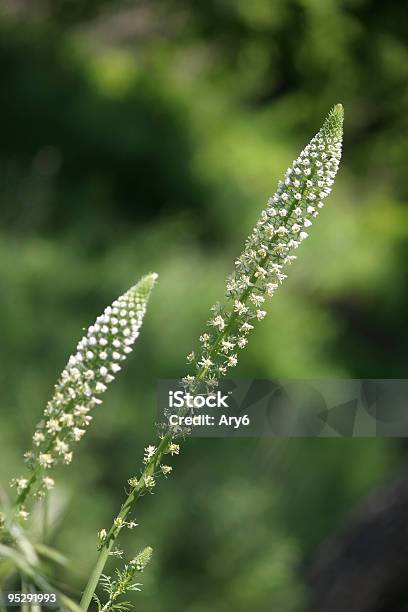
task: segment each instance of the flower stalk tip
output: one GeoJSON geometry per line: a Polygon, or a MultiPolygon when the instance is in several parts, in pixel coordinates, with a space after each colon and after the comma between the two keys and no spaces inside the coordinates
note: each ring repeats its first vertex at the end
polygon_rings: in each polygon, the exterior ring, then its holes
{"type": "Polygon", "coordinates": [[[153,552],[153,549],[149,546],[143,549],[130,563],[138,572],[142,572],[151,560],[153,552]]]}
{"type": "Polygon", "coordinates": [[[286,269],[296,258],[295,251],[308,236],[310,228],[324,206],[324,201],[331,191],[341,158],[344,110],[342,104],[337,104],[331,110],[319,131],[287,170],[275,193],[269,200],[246,243],[243,251],[236,261],[234,273],[228,278],[226,286],[226,306],[216,304],[212,309],[212,317],[209,321],[206,332],[200,337],[200,350],[189,354],[188,361],[195,366],[195,373],[185,377],[184,384],[194,391],[202,382],[211,387],[233,367],[237,366],[239,353],[247,344],[247,337],[254,328],[254,324],[266,317],[265,305],[286,278],[286,269]]]}
{"type": "Polygon", "coordinates": [[[36,428],[32,441],[32,448],[25,454],[26,462],[31,472],[31,478],[15,478],[11,484],[16,486],[19,496],[17,502],[20,506],[36,484],[36,497],[43,497],[46,491],[52,488],[54,483],[53,479],[47,476],[40,478],[43,473],[59,463],[69,464],[72,459],[74,444],[82,439],[93,418],[92,414],[95,408],[102,403],[101,396],[115,379],[122,368],[124,360],[132,353],[134,344],[137,340],[146,310],[149,297],[158,277],[157,273],[150,273],[144,277],[104,310],[77,345],[76,350],[69,359],[55,387],[53,396],[46,406],[43,418],[36,428]]]}

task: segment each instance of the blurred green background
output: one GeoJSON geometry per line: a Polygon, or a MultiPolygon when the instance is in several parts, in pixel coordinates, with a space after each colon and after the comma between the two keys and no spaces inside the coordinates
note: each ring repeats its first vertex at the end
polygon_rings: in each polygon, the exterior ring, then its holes
{"type": "MultiPolygon", "coordinates": [[[[55,577],[76,598],[95,559],[96,531],[108,526],[123,497],[124,483],[139,468],[143,448],[154,436],[156,380],[185,374],[185,355],[195,346],[213,303],[223,295],[225,278],[246,237],[287,166],[316,131],[332,104],[342,102],[345,108],[345,144],[342,167],[332,196],[284,285],[270,307],[270,316],[256,329],[235,373],[236,377],[404,377],[406,373],[408,286],[408,194],[407,155],[408,52],[406,44],[407,3],[375,0],[90,0],[0,0],[0,288],[1,484],[22,471],[22,456],[54,383],[82,330],[113,299],[147,271],[157,271],[161,279],[153,294],[138,347],[77,450],[72,468],[60,470],[55,502],[63,506],[51,543],[68,554],[73,566],[55,577]]],[[[184,444],[173,475],[141,503],[136,517],[139,527],[121,539],[130,556],[145,544],[155,547],[154,560],[142,578],[143,592],[137,595],[137,610],[148,612],[237,612],[302,609],[307,598],[301,574],[318,545],[341,525],[348,513],[372,488],[400,473],[406,465],[407,445],[400,440],[318,440],[193,439],[184,444]]]]}

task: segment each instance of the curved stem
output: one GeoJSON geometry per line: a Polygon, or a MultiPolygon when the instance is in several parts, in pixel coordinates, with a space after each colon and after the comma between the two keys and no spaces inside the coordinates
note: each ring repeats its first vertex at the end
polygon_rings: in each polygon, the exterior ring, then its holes
{"type": "Polygon", "coordinates": [[[121,526],[117,524],[119,518],[121,522],[125,521],[129,513],[133,508],[137,500],[146,489],[145,480],[147,476],[153,476],[163,456],[168,450],[169,444],[172,439],[172,432],[168,431],[162,439],[155,453],[152,458],[146,466],[137,484],[131,491],[123,504],[119,513],[112,525],[102,545],[96,562],[84,591],[80,604],[81,609],[85,611],[88,609],[102,573],[113,546],[121,530],[121,526]]]}
{"type": "Polygon", "coordinates": [[[42,517],[42,538],[44,545],[46,542],[48,534],[49,520],[49,497],[48,492],[46,492],[43,500],[42,517]]]}

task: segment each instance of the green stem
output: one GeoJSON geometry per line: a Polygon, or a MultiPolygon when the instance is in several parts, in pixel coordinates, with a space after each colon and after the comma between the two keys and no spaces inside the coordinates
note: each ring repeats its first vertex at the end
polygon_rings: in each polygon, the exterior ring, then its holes
{"type": "MultiPolygon", "coordinates": [[[[116,520],[125,521],[129,513],[138,499],[146,489],[145,478],[154,474],[164,454],[168,451],[168,447],[173,437],[172,432],[168,431],[162,439],[154,455],[145,468],[135,487],[134,486],[123,504],[116,520]]],[[[113,522],[111,527],[101,547],[97,560],[84,591],[80,604],[81,609],[86,611],[89,607],[108,558],[114,544],[122,528],[113,522]]]]}
{"type": "Polygon", "coordinates": [[[43,543],[45,543],[47,538],[48,533],[49,513],[49,496],[47,491],[43,500],[42,526],[42,537],[43,543]]]}
{"type": "MultiPolygon", "coordinates": [[[[21,579],[21,593],[25,595],[29,592],[24,576],[22,576],[21,579]]],[[[30,612],[30,604],[26,603],[22,603],[21,606],[21,612],[30,612]]]]}

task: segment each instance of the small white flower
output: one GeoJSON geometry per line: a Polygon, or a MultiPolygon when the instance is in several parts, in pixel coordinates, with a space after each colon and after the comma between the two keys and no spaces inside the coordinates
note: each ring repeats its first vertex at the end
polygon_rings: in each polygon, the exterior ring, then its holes
{"type": "Polygon", "coordinates": [[[45,440],[45,436],[42,432],[38,431],[36,431],[33,436],[33,442],[35,446],[39,446],[45,440]]]}
{"type": "Polygon", "coordinates": [[[29,516],[29,512],[27,512],[24,508],[20,508],[19,512],[18,510],[18,515],[21,519],[25,521],[27,520],[29,516]]]}
{"type": "Polygon", "coordinates": [[[258,266],[254,274],[256,278],[263,279],[267,277],[267,271],[262,266],[258,266]]]}
{"type": "Polygon", "coordinates": [[[225,327],[225,322],[222,316],[221,315],[217,315],[212,321],[211,324],[215,327],[220,331],[223,331],[225,327]]]}
{"type": "Polygon", "coordinates": [[[90,409],[89,406],[83,406],[79,405],[81,406],[75,406],[74,411],[74,415],[77,416],[83,415],[88,413],[90,409]]]}
{"type": "Polygon", "coordinates": [[[67,465],[71,463],[72,459],[72,454],[73,456],[72,450],[71,452],[65,453],[63,456],[63,463],[67,465]]]}
{"type": "Polygon", "coordinates": [[[39,462],[40,466],[44,468],[48,468],[52,466],[54,462],[54,460],[53,456],[49,453],[40,453],[39,456],[39,462]]]}
{"type": "Polygon", "coordinates": [[[106,391],[107,387],[105,384],[99,381],[98,381],[95,386],[95,389],[96,393],[102,393],[106,391]]]}
{"type": "MultiPolygon", "coordinates": [[[[265,237],[269,239],[269,240],[275,235],[275,231],[272,225],[271,224],[267,224],[265,227],[265,237]]],[[[267,253],[267,251],[265,254],[265,258],[267,253]]]]}
{"type": "Polygon", "coordinates": [[[69,445],[64,441],[57,438],[55,441],[55,449],[58,454],[63,455],[67,453],[69,449],[69,445]]]}
{"type": "Polygon", "coordinates": [[[145,486],[150,489],[154,487],[156,484],[156,482],[153,476],[149,475],[145,475],[143,478],[145,486]]]}
{"type": "Polygon", "coordinates": [[[195,377],[191,375],[188,375],[182,378],[182,382],[185,387],[190,387],[195,380],[195,377]]]}
{"type": "Polygon", "coordinates": [[[160,468],[162,472],[165,476],[171,473],[173,468],[172,467],[172,466],[165,465],[161,465],[160,468]]]}
{"type": "Polygon", "coordinates": [[[46,428],[49,433],[54,433],[60,431],[61,427],[59,422],[58,419],[49,419],[46,424],[46,428]]]}
{"type": "Polygon", "coordinates": [[[240,277],[239,282],[239,284],[240,288],[245,289],[251,285],[251,281],[250,277],[246,274],[244,274],[240,277]]]}
{"type": "Polygon", "coordinates": [[[54,486],[54,479],[50,477],[47,476],[42,478],[42,482],[46,490],[51,490],[54,486]]]}
{"type": "Polygon", "coordinates": [[[107,533],[106,529],[102,529],[98,532],[97,536],[101,543],[106,539],[107,533]]]}
{"type": "Polygon", "coordinates": [[[13,478],[10,483],[11,488],[12,487],[16,486],[18,494],[19,493],[20,493],[27,488],[28,484],[28,479],[23,477],[19,477],[21,478],[13,478]]]}
{"type": "Polygon", "coordinates": [[[74,419],[72,414],[68,413],[63,413],[65,414],[62,414],[59,420],[62,425],[68,427],[72,427],[74,423],[74,419]]]}
{"type": "Polygon", "coordinates": [[[175,455],[179,455],[180,449],[179,445],[174,443],[170,443],[168,450],[168,451],[172,456],[175,455]]]}
{"type": "Polygon", "coordinates": [[[234,309],[239,315],[243,315],[247,313],[248,312],[248,308],[241,302],[238,300],[237,299],[234,303],[234,309]]]}
{"type": "Polygon", "coordinates": [[[237,343],[240,349],[242,349],[246,346],[248,341],[247,340],[245,337],[240,337],[237,343]]]}
{"type": "Polygon", "coordinates": [[[85,430],[77,427],[74,427],[72,431],[72,435],[75,441],[77,442],[82,438],[85,433],[85,430]]]}
{"type": "Polygon", "coordinates": [[[222,340],[221,345],[221,350],[226,354],[234,348],[235,344],[227,340],[222,340]]]}
{"type": "Polygon", "coordinates": [[[213,365],[213,362],[211,360],[211,359],[203,357],[199,363],[203,368],[208,369],[213,365]]]}
{"type": "Polygon", "coordinates": [[[256,306],[260,306],[265,300],[265,298],[261,295],[253,293],[250,295],[250,299],[252,303],[256,306]]]}
{"type": "Polygon", "coordinates": [[[151,460],[155,453],[157,449],[156,446],[150,445],[144,449],[144,458],[143,460],[145,464],[149,463],[150,459],[151,460]]]}
{"type": "Polygon", "coordinates": [[[278,227],[276,231],[276,235],[280,236],[278,237],[283,237],[287,235],[289,231],[285,226],[282,225],[278,227]]]}
{"type": "Polygon", "coordinates": [[[265,287],[265,288],[267,295],[272,296],[277,288],[278,288],[278,284],[276,283],[267,283],[265,287]]]}

